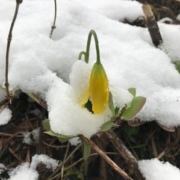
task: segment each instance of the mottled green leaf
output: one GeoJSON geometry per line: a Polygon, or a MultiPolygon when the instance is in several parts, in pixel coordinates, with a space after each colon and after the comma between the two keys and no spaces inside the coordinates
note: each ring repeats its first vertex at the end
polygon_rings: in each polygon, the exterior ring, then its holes
{"type": "Polygon", "coordinates": [[[130,107],[127,108],[122,115],[122,118],[125,120],[132,120],[135,116],[142,108],[144,105],[146,101],[146,98],[145,97],[137,96],[139,97],[134,97],[134,99],[133,99],[131,104],[130,107]]]}
{"type": "Polygon", "coordinates": [[[130,88],[128,89],[129,93],[131,93],[135,98],[136,94],[136,89],[134,88],[130,88]]]}
{"type": "Polygon", "coordinates": [[[111,121],[109,121],[105,123],[101,126],[101,131],[107,131],[111,129],[115,124],[111,121]]]}

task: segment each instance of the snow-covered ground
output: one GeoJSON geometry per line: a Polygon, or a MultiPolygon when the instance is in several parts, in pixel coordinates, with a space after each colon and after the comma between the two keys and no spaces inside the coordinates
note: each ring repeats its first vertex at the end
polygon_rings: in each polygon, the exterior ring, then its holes
{"type": "Polygon", "coordinates": [[[9,171],[10,178],[8,179],[11,180],[16,180],[20,179],[29,180],[38,180],[38,176],[39,176],[37,171],[36,170],[36,166],[37,168],[38,164],[42,164],[45,165],[46,168],[53,171],[57,168],[58,164],[58,162],[56,160],[52,159],[45,155],[36,155],[32,157],[32,161],[29,165],[29,163],[24,163],[13,169],[9,171]]]}
{"type": "MultiPolygon", "coordinates": [[[[57,0],[58,8],[56,28],[51,39],[49,38],[50,28],[53,22],[54,8],[53,1],[47,0],[26,0],[21,4],[16,24],[15,24],[10,52],[9,81],[11,89],[20,89],[25,92],[38,94],[47,102],[51,127],[54,132],[66,135],[76,135],[82,133],[89,137],[98,131],[102,124],[110,119],[111,113],[108,108],[102,113],[97,115],[93,114],[79,104],[79,99],[88,85],[90,73],[92,66],[95,62],[96,56],[94,42],[91,43],[90,60],[89,65],[77,59],[80,51],[85,50],[88,33],[92,29],[96,30],[99,40],[101,61],[106,71],[109,81],[110,88],[113,93],[115,104],[122,106],[127,103],[131,98],[126,89],[133,87],[137,89],[137,94],[146,97],[147,101],[143,109],[136,117],[142,121],[150,121],[157,120],[159,123],[168,127],[180,126],[180,111],[178,111],[180,104],[180,75],[175,68],[171,61],[180,59],[180,26],[159,24],[160,29],[164,42],[159,48],[155,48],[153,45],[147,29],[121,23],[125,19],[132,21],[139,17],[143,16],[141,8],[141,4],[135,1],[113,0],[57,0]]],[[[15,7],[15,0],[0,0],[0,83],[2,86],[4,82],[5,60],[7,38],[15,7]]],[[[0,124],[5,124],[11,117],[11,112],[6,109],[0,114],[0,124]]],[[[0,89],[0,100],[4,100],[5,96],[4,91],[0,89]]],[[[155,180],[148,175],[147,180],[155,180]]],[[[26,168],[26,164],[20,168],[26,168]]],[[[146,171],[142,170],[146,177],[146,171]]]]}

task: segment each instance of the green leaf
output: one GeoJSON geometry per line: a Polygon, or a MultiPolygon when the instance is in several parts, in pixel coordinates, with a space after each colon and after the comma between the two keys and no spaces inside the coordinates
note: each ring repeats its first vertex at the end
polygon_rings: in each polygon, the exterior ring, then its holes
{"type": "Polygon", "coordinates": [[[115,125],[114,122],[110,121],[109,121],[105,123],[101,126],[101,131],[108,131],[109,130],[115,125]]]}
{"type": "Polygon", "coordinates": [[[50,126],[49,119],[46,119],[42,121],[42,125],[43,127],[46,131],[50,131],[51,130],[50,126]]]}
{"type": "Polygon", "coordinates": [[[109,94],[109,108],[111,111],[114,116],[115,114],[115,109],[113,101],[112,93],[110,91],[109,94]]]}
{"type": "Polygon", "coordinates": [[[173,62],[173,63],[175,66],[178,72],[180,73],[180,61],[176,60],[174,61],[173,62]]]}
{"type": "Polygon", "coordinates": [[[70,138],[63,138],[65,139],[61,138],[58,138],[58,140],[62,143],[69,141],[69,139],[72,139],[70,138]]]}
{"type": "Polygon", "coordinates": [[[134,88],[130,88],[128,89],[129,93],[131,93],[135,98],[136,94],[136,89],[134,88]]]}
{"type": "Polygon", "coordinates": [[[146,98],[145,97],[137,96],[139,97],[134,97],[134,99],[133,99],[130,107],[128,107],[122,115],[122,118],[125,120],[132,120],[135,116],[142,108],[144,105],[146,101],[146,98]]]}
{"type": "Polygon", "coordinates": [[[45,133],[51,136],[57,137],[61,142],[65,142],[74,137],[76,136],[69,136],[55,133],[51,130],[48,131],[45,131],[45,133]]]}
{"type": "Polygon", "coordinates": [[[47,134],[48,134],[48,135],[57,137],[59,135],[55,133],[54,132],[50,130],[48,131],[43,132],[47,134]]]}
{"type": "Polygon", "coordinates": [[[59,134],[57,134],[57,137],[61,139],[70,139],[76,136],[70,136],[59,134]]]}
{"type": "Polygon", "coordinates": [[[91,148],[90,145],[85,142],[83,142],[83,156],[84,160],[87,160],[89,157],[91,152],[91,148]]]}

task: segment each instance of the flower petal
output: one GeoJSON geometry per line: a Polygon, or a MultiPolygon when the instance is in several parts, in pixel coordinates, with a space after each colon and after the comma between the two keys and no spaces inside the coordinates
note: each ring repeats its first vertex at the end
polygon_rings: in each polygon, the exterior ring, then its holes
{"type": "Polygon", "coordinates": [[[89,94],[91,99],[92,105],[92,109],[95,114],[99,114],[100,113],[104,110],[108,103],[109,96],[108,81],[107,76],[102,64],[100,63],[95,63],[92,70],[90,79],[89,88],[89,94]]]}

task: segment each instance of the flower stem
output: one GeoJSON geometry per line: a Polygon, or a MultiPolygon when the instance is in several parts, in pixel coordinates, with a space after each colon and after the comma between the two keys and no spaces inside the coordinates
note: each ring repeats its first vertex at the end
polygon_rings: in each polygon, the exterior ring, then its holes
{"type": "Polygon", "coordinates": [[[100,55],[99,44],[96,32],[93,30],[92,29],[89,33],[87,42],[86,51],[87,52],[80,52],[79,57],[79,61],[81,58],[83,53],[84,56],[85,54],[85,62],[88,63],[89,61],[89,55],[91,40],[92,36],[93,36],[95,41],[96,53],[97,57],[96,61],[99,65],[101,63],[100,59],[100,55]]]}
{"type": "MultiPolygon", "coordinates": [[[[86,56],[86,52],[83,51],[79,53],[79,56],[78,58],[80,61],[83,54],[85,58],[86,56]]],[[[87,61],[86,63],[88,63],[87,61]]]]}

